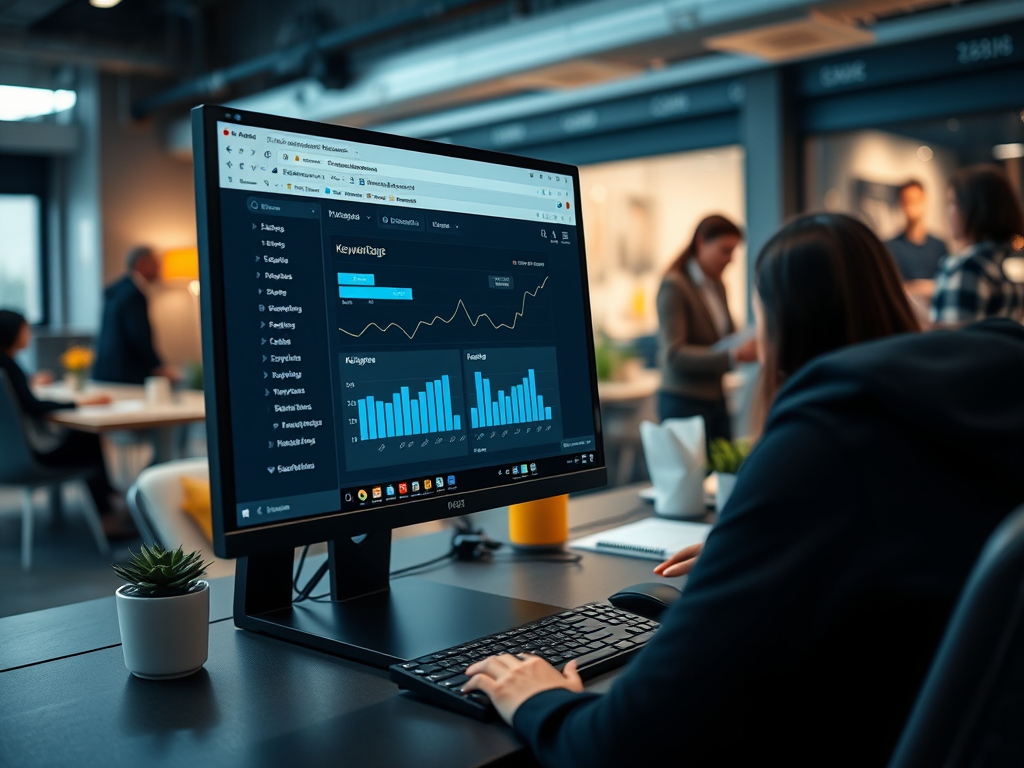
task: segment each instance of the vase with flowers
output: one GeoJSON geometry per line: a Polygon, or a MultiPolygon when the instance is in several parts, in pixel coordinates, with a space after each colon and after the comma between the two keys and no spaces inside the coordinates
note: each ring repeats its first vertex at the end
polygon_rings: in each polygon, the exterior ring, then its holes
{"type": "Polygon", "coordinates": [[[84,390],[88,373],[94,361],[94,354],[91,349],[80,346],[70,346],[62,355],[60,361],[72,390],[78,392],[84,390]]]}

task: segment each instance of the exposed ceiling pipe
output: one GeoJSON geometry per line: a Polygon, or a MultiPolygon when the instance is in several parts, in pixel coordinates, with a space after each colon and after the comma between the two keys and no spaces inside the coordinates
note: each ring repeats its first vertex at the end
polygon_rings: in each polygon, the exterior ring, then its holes
{"type": "Polygon", "coordinates": [[[755,20],[767,21],[800,15],[819,0],[609,0],[582,5],[521,21],[513,26],[478,31],[398,53],[371,64],[362,71],[358,80],[344,89],[327,88],[308,77],[229,102],[232,106],[313,120],[331,121],[355,117],[363,124],[391,120],[444,106],[445,96],[484,83],[497,84],[506,80],[507,91],[538,90],[523,74],[624,49],[690,40],[695,47],[708,30],[729,29],[755,20]]]}
{"type": "Polygon", "coordinates": [[[385,17],[375,19],[328,32],[308,42],[298,44],[211,72],[180,84],[168,90],[140,100],[133,104],[132,113],[136,119],[144,118],[157,109],[184,101],[200,100],[219,93],[230,84],[274,70],[283,61],[305,61],[313,54],[324,53],[413,25],[481,2],[481,0],[439,0],[424,7],[420,6],[385,17]]]}
{"type": "Polygon", "coordinates": [[[0,35],[0,59],[42,62],[47,64],[64,65],[70,64],[95,67],[104,71],[119,73],[137,73],[161,77],[174,71],[173,63],[163,57],[117,46],[91,45],[54,38],[40,40],[30,39],[22,35],[0,35]]]}

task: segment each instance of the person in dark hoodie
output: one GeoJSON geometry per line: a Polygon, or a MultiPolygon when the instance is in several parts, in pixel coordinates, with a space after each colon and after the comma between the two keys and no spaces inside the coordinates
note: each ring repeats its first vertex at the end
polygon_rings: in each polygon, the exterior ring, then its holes
{"type": "MultiPolygon", "coordinates": [[[[663,615],[660,630],[604,696],[584,693],[571,661],[561,673],[538,658],[493,657],[470,667],[466,688],[484,690],[543,765],[565,768],[669,763],[684,766],[884,766],[888,762],[962,586],[987,537],[1007,513],[1024,500],[1020,474],[1024,456],[1024,327],[1006,320],[990,320],[956,332],[906,333],[822,352],[797,370],[787,370],[758,443],[739,472],[736,486],[679,598],[663,615]]],[[[782,229],[766,246],[756,266],[764,338],[784,350],[783,327],[770,324],[776,298],[765,286],[778,285],[799,262],[793,250],[847,248],[851,219],[829,215],[800,218],[782,229]]],[[[878,306],[845,306],[848,312],[874,312],[878,306]]],[[[851,286],[866,275],[848,274],[842,286],[851,286]]]]}
{"type": "Polygon", "coordinates": [[[138,246],[131,250],[126,258],[127,274],[106,288],[100,334],[97,341],[96,357],[91,375],[95,380],[131,384],[143,384],[146,377],[159,375],[177,379],[176,373],[162,363],[154,348],[146,294],[148,287],[158,279],[161,265],[153,250],[147,246],[138,246]]]}

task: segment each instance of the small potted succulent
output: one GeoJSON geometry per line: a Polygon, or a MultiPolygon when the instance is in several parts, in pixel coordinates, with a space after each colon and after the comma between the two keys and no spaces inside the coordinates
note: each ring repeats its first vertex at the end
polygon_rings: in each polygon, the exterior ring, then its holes
{"type": "Polygon", "coordinates": [[[732,441],[722,438],[716,438],[711,444],[709,450],[709,469],[716,473],[717,486],[715,501],[716,512],[720,513],[724,507],[735,485],[737,473],[745,460],[750,450],[750,443],[745,440],[732,441]]]}
{"type": "Polygon", "coordinates": [[[143,544],[138,554],[132,554],[127,565],[113,565],[115,573],[129,583],[116,590],[116,602],[125,666],[133,674],[144,679],[168,679],[186,676],[199,670],[208,658],[209,632],[209,583],[201,578],[209,565],[201,561],[201,552],[183,553],[181,547],[171,552],[155,544],[149,547],[143,544]]]}

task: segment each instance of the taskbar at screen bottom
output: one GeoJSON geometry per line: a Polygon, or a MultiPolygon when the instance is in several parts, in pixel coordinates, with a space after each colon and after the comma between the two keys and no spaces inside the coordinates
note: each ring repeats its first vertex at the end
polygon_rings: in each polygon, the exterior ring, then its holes
{"type": "Polygon", "coordinates": [[[433,474],[398,478],[389,481],[280,499],[258,500],[236,504],[236,525],[240,529],[326,514],[380,510],[442,496],[511,486],[532,480],[551,478],[594,469],[603,466],[603,459],[590,439],[589,445],[583,445],[574,453],[453,472],[437,472],[433,474]]]}

